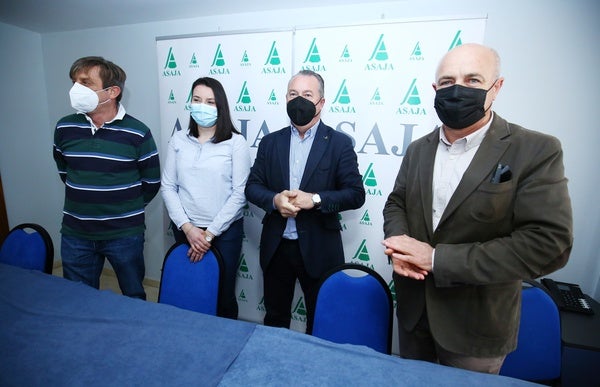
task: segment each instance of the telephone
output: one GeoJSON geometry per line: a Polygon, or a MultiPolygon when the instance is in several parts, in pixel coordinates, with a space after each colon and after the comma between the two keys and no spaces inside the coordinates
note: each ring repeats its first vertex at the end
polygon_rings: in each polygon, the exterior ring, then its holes
{"type": "Polygon", "coordinates": [[[560,282],[547,278],[542,278],[541,282],[549,291],[560,310],[564,310],[588,314],[595,314],[585,297],[579,286],[580,285],[570,283],[560,282]]]}

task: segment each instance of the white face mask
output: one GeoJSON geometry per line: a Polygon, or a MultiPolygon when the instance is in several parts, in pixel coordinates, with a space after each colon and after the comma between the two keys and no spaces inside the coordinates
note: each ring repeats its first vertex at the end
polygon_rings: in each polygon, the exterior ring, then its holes
{"type": "MultiPolygon", "coordinates": [[[[69,92],[70,99],[71,105],[77,112],[88,113],[94,111],[99,105],[99,100],[97,92],[79,83],[75,82],[69,92]]],[[[111,99],[107,99],[107,100],[101,103],[100,104],[103,104],[109,101],[111,99]]],[[[109,88],[103,89],[98,91],[107,90],[109,88]]]]}
{"type": "Polygon", "coordinates": [[[200,127],[208,128],[214,126],[217,120],[218,116],[218,111],[216,107],[202,103],[194,103],[189,105],[191,112],[192,117],[200,127]]]}

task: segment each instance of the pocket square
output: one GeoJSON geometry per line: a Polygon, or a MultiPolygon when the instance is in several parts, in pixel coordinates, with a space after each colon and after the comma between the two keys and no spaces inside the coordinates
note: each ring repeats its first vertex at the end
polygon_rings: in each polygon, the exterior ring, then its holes
{"type": "Polygon", "coordinates": [[[503,165],[499,163],[496,168],[494,173],[491,179],[491,182],[496,184],[504,182],[511,180],[512,176],[512,172],[509,165],[503,165]]]}

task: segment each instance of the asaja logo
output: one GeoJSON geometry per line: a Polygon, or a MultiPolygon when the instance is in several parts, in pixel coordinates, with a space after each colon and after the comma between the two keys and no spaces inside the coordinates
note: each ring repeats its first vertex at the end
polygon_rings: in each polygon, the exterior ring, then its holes
{"type": "Polygon", "coordinates": [[[264,312],[266,312],[266,309],[264,303],[264,296],[263,296],[258,304],[256,309],[259,311],[264,312]]]}
{"type": "Polygon", "coordinates": [[[393,280],[392,280],[388,283],[388,287],[392,295],[394,309],[396,308],[397,304],[397,302],[395,288],[393,280]]]}
{"type": "Polygon", "coordinates": [[[370,100],[369,104],[372,105],[383,105],[382,99],[380,93],[379,88],[376,88],[370,100]]]}
{"type": "Polygon", "coordinates": [[[316,44],[316,38],[313,38],[307,54],[302,66],[302,70],[311,70],[317,72],[326,71],[325,65],[320,65],[321,59],[318,48],[316,44]]]}
{"type": "Polygon", "coordinates": [[[363,239],[352,259],[354,260],[358,260],[360,262],[354,262],[371,268],[374,269],[374,265],[370,263],[370,257],[366,244],[366,239],[363,239]]]}
{"type": "Polygon", "coordinates": [[[281,59],[279,56],[276,45],[276,41],[273,41],[270,50],[268,57],[263,67],[262,72],[264,74],[286,74],[285,68],[281,64],[281,59]]]}
{"type": "Polygon", "coordinates": [[[335,113],[356,113],[355,107],[351,105],[351,99],[347,87],[346,83],[346,79],[344,79],[341,84],[339,88],[335,98],[332,104],[329,109],[330,112],[335,113]]]}
{"type": "Polygon", "coordinates": [[[239,278],[253,280],[253,276],[250,272],[249,268],[245,259],[245,254],[242,254],[239,261],[238,265],[238,269],[237,276],[239,278]]]}
{"type": "Polygon", "coordinates": [[[389,57],[387,51],[384,40],[384,34],[381,34],[368,61],[365,67],[365,70],[370,71],[381,71],[394,70],[393,66],[394,65],[388,62],[389,57]]]}
{"type": "Polygon", "coordinates": [[[454,37],[448,50],[449,51],[457,46],[462,45],[461,32],[463,31],[459,30],[458,30],[454,37]]]}
{"type": "Polygon", "coordinates": [[[250,209],[250,207],[248,203],[245,203],[247,204],[243,207],[242,212],[244,217],[252,218],[256,216],[254,214],[250,209]]]}
{"type": "Polygon", "coordinates": [[[372,222],[370,218],[370,216],[368,210],[365,210],[359,222],[359,224],[365,225],[372,226],[372,222]]]}
{"type": "Polygon", "coordinates": [[[382,196],[381,190],[377,188],[377,182],[375,174],[373,167],[373,163],[370,163],[366,171],[363,176],[363,183],[366,188],[366,194],[374,196],[382,196]]]}
{"type": "Polygon", "coordinates": [[[346,225],[343,221],[343,217],[342,217],[341,213],[338,213],[337,217],[339,222],[340,222],[341,227],[342,231],[348,230],[346,225]]]}
{"type": "Polygon", "coordinates": [[[248,300],[246,296],[245,291],[246,290],[242,289],[239,294],[237,298],[238,301],[246,303],[248,302],[248,300]]]}
{"type": "Polygon", "coordinates": [[[218,44],[211,66],[210,71],[209,71],[211,75],[221,75],[230,74],[230,70],[225,66],[225,61],[223,53],[221,49],[221,44],[218,44]]]}
{"type": "Polygon", "coordinates": [[[267,104],[272,105],[279,105],[279,103],[277,99],[276,93],[274,89],[272,89],[270,93],[269,97],[267,101],[267,104]]]}
{"type": "Polygon", "coordinates": [[[187,96],[186,103],[184,109],[188,111],[190,110],[190,103],[191,105],[193,94],[191,89],[189,93],[188,94],[188,98],[187,96]]]}
{"type": "Polygon", "coordinates": [[[424,59],[423,55],[422,57],[422,52],[420,46],[420,42],[417,42],[409,58],[409,60],[414,61],[423,61],[424,59]]]}
{"type": "Polygon", "coordinates": [[[415,77],[412,81],[403,99],[400,104],[401,105],[398,109],[396,114],[422,115],[426,115],[425,109],[421,107],[421,101],[417,86],[417,80],[415,77]]]}
{"type": "Polygon", "coordinates": [[[172,89],[171,88],[169,95],[167,103],[170,104],[176,104],[176,101],[174,93],[172,89]]]}
{"type": "Polygon", "coordinates": [[[352,60],[347,44],[344,47],[344,48],[341,55],[340,54],[339,62],[347,63],[352,62],[352,60]]]}
{"type": "Polygon", "coordinates": [[[166,62],[163,69],[163,76],[181,76],[181,72],[178,70],[177,65],[173,51],[173,47],[170,47],[167,56],[166,62]]]}
{"type": "Polygon", "coordinates": [[[307,313],[306,308],[303,297],[301,296],[296,303],[292,311],[292,317],[291,315],[292,320],[302,322],[306,323],[307,319],[307,313]]]}
{"type": "Polygon", "coordinates": [[[251,105],[252,101],[250,95],[247,85],[247,81],[244,81],[236,104],[234,110],[238,112],[256,112],[255,106],[251,105]]]}
{"type": "Polygon", "coordinates": [[[199,68],[199,64],[196,57],[195,53],[192,53],[192,56],[190,60],[189,67],[190,68],[199,68]]]}
{"type": "Polygon", "coordinates": [[[248,67],[251,66],[251,63],[248,55],[246,50],[245,49],[240,62],[240,66],[244,67],[248,67]]]}

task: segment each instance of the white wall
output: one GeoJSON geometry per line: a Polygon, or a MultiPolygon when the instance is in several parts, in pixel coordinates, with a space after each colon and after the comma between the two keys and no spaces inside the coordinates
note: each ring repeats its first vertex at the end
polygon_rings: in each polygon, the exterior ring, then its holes
{"type": "MultiPolygon", "coordinates": [[[[503,117],[529,128],[557,136],[562,142],[565,153],[565,163],[574,210],[575,243],[569,265],[550,277],[565,281],[580,283],[586,293],[600,300],[600,207],[597,202],[600,179],[597,168],[600,164],[600,130],[595,129],[596,93],[600,88],[600,49],[598,44],[600,5],[596,0],[563,1],[559,0],[458,0],[451,2],[443,0],[406,0],[402,1],[356,5],[238,14],[39,35],[16,28],[0,24],[0,48],[4,55],[1,76],[3,89],[0,106],[0,165],[11,227],[24,220],[36,220],[49,228],[58,246],[60,238],[58,233],[63,196],[62,188],[51,159],[51,131],[56,120],[71,111],[67,95],[70,84],[67,71],[74,60],[85,55],[102,55],[123,67],[128,75],[123,103],[130,114],[142,119],[160,138],[157,65],[155,37],[162,36],[230,31],[286,28],[292,26],[324,26],[374,22],[381,19],[432,18],[488,15],[485,43],[497,49],[503,60],[504,87],[494,107],[503,117]]],[[[165,247],[162,241],[162,201],[157,197],[148,208],[146,253],[148,278],[158,279],[165,247]]]]}

